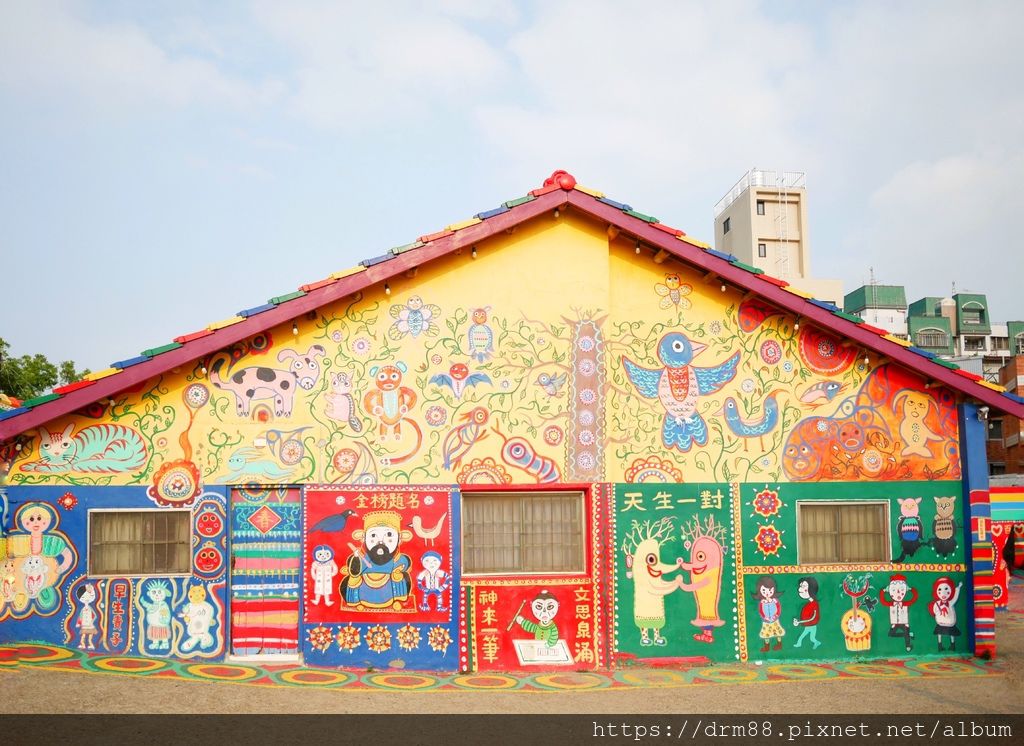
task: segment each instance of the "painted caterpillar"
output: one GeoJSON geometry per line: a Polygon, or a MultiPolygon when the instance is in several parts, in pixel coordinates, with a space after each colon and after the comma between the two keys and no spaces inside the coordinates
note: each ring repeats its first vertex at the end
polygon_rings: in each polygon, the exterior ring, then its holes
{"type": "Polygon", "coordinates": [[[21,470],[45,473],[59,473],[73,471],[97,473],[113,473],[133,471],[142,467],[147,459],[147,448],[141,436],[137,431],[122,425],[102,424],[85,427],[71,438],[74,424],[69,424],[61,433],[51,433],[40,426],[40,459],[22,465],[21,470]]]}
{"type": "Polygon", "coordinates": [[[521,437],[513,437],[506,440],[502,450],[502,457],[508,463],[526,471],[537,478],[538,483],[548,483],[560,481],[560,473],[558,467],[554,461],[536,453],[530,443],[521,437]]]}

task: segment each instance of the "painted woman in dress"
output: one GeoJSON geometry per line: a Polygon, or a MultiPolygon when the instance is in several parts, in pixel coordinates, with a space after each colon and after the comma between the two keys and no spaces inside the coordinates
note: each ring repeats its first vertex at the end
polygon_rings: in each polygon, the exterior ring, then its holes
{"type": "Polygon", "coordinates": [[[776,596],[781,595],[777,590],[776,582],[774,578],[767,576],[761,576],[757,582],[756,591],[753,596],[758,602],[758,610],[762,623],[760,637],[764,642],[760,652],[768,652],[772,639],[776,640],[773,650],[780,650],[782,646],[782,641],[785,631],[780,623],[781,611],[781,604],[776,596]]]}
{"type": "Polygon", "coordinates": [[[955,605],[958,599],[962,583],[957,583],[954,589],[952,578],[942,576],[935,581],[933,587],[933,600],[928,607],[936,622],[934,630],[938,643],[938,651],[943,652],[943,636],[949,637],[949,651],[955,650],[955,638],[962,634],[957,625],[955,605]]]}

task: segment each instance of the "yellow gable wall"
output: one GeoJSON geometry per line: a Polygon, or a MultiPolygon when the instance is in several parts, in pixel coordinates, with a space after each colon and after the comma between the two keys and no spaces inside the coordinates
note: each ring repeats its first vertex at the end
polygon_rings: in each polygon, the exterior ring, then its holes
{"type": "Polygon", "coordinates": [[[379,285],[297,320],[297,337],[289,324],[150,382],[134,393],[122,393],[97,418],[71,416],[29,433],[7,479],[12,483],[137,484],[150,486],[153,499],[174,504],[200,483],[404,482],[673,481],[959,478],[955,413],[949,392],[923,390],[922,382],[893,367],[863,362],[864,353],[781,314],[760,319],[756,308],[740,307],[742,294],[673,261],[659,265],[622,238],[609,243],[604,226],[566,214],[542,217],[479,245],[476,260],[466,251],[390,281],[390,295],[379,285]]]}

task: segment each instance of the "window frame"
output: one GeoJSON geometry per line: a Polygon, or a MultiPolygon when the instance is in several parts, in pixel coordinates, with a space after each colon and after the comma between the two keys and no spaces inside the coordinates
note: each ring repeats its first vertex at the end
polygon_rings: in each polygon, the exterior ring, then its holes
{"type": "Polygon", "coordinates": [[[193,561],[194,528],[192,518],[192,508],[143,508],[91,508],[87,510],[86,543],[86,577],[99,579],[114,578],[168,578],[191,577],[194,570],[193,561]],[[134,573],[128,572],[104,574],[92,572],[92,555],[93,543],[92,538],[93,524],[92,517],[94,513],[132,513],[149,514],[184,513],[188,515],[188,535],[186,541],[187,547],[188,567],[187,571],[178,573],[174,572],[134,573]]]}
{"type": "Polygon", "coordinates": [[[731,217],[726,217],[723,222],[723,235],[729,233],[731,229],[731,217]]]}
{"type": "Polygon", "coordinates": [[[767,258],[767,243],[758,243],[758,258],[767,258]]]}
{"type": "Polygon", "coordinates": [[[484,484],[474,485],[462,484],[460,488],[460,561],[462,569],[461,574],[463,578],[474,579],[517,577],[527,578],[582,577],[589,577],[591,560],[588,532],[591,518],[591,486],[582,484],[516,485],[502,485],[484,484]],[[517,496],[546,495],[575,495],[580,501],[580,546],[579,569],[546,571],[522,570],[474,571],[466,569],[466,533],[467,525],[465,513],[466,501],[480,495],[517,496]]]}
{"type": "MultiPolygon", "coordinates": [[[[830,499],[822,500],[796,500],[797,565],[885,565],[891,562],[892,554],[891,501],[884,498],[855,500],[830,499]],[[852,506],[879,505],[883,506],[883,545],[882,549],[883,559],[875,560],[826,560],[810,562],[804,560],[802,546],[803,529],[801,505],[818,506],[834,505],[839,506],[852,506]]],[[[836,535],[841,537],[841,532],[837,530],[836,535]]],[[[837,551],[842,548],[837,545],[837,551]]]]}
{"type": "Polygon", "coordinates": [[[765,200],[756,200],[756,213],[758,216],[762,216],[766,215],[766,211],[765,200]]]}

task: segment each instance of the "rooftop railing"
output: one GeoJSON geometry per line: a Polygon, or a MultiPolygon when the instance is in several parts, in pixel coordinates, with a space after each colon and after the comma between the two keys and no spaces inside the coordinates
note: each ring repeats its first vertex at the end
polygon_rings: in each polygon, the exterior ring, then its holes
{"type": "Polygon", "coordinates": [[[723,198],[715,205],[714,214],[716,218],[726,209],[746,190],[752,187],[763,187],[782,190],[789,189],[803,188],[807,185],[805,172],[771,171],[752,169],[741,177],[723,198]]]}

